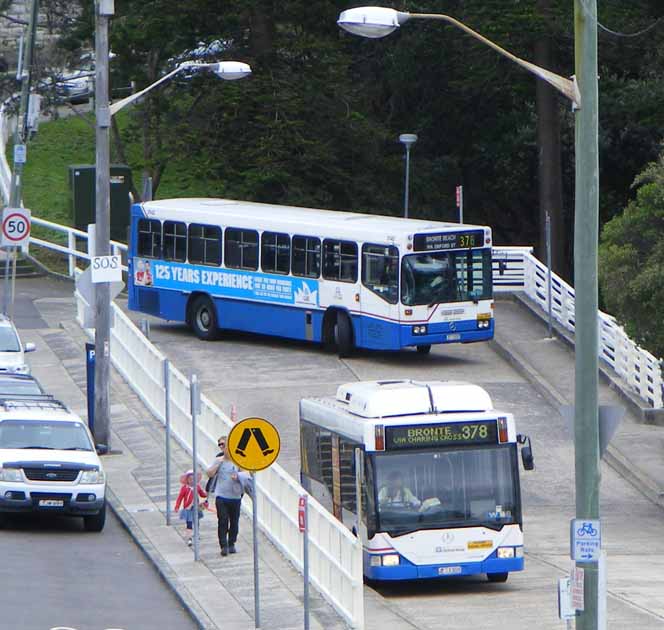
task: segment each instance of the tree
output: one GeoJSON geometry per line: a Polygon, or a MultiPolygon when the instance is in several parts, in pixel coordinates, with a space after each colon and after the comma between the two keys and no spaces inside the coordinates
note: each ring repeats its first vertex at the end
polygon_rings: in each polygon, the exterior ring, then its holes
{"type": "Polygon", "coordinates": [[[652,164],[636,179],[637,197],[629,203],[622,214],[616,216],[607,223],[603,229],[600,250],[600,281],[603,300],[607,308],[624,326],[629,336],[657,356],[664,356],[664,320],[660,314],[664,301],[664,201],[664,152],[657,162],[652,164]]]}

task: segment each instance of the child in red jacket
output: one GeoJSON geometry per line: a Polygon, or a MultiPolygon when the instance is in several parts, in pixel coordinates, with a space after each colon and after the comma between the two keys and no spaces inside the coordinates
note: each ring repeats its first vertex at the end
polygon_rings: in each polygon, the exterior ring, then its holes
{"type": "MultiPolygon", "coordinates": [[[[173,510],[177,513],[182,505],[183,509],[179,517],[186,522],[186,526],[188,530],[192,530],[193,526],[193,506],[194,500],[193,477],[193,470],[189,470],[181,476],[180,480],[182,485],[173,510]]],[[[197,485],[197,492],[200,497],[206,499],[207,495],[199,483],[197,485]]],[[[188,546],[193,545],[191,536],[188,540],[188,546]]],[[[199,508],[199,519],[203,517],[203,512],[199,508]]],[[[198,477],[198,483],[201,480],[201,474],[199,471],[198,477]]]]}

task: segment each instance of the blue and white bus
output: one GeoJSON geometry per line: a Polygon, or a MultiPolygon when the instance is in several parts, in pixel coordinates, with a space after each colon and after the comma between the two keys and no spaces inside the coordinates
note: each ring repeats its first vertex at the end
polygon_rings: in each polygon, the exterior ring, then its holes
{"type": "Polygon", "coordinates": [[[173,321],[187,322],[201,339],[213,339],[221,328],[334,344],[343,357],[355,347],[388,350],[413,346],[423,353],[429,352],[431,344],[482,341],[494,337],[490,228],[486,227],[205,198],[158,200],[132,206],[129,261],[129,308],[173,321]]]}
{"type": "Polygon", "coordinates": [[[300,400],[301,482],[307,491],[363,540],[365,577],[372,580],[405,580],[483,574],[492,582],[505,582],[510,572],[524,569],[522,515],[517,444],[522,444],[521,457],[525,469],[534,468],[530,438],[517,434],[513,415],[494,410],[488,393],[474,384],[449,382],[420,382],[393,380],[378,382],[357,382],[340,386],[336,397],[300,400]]]}

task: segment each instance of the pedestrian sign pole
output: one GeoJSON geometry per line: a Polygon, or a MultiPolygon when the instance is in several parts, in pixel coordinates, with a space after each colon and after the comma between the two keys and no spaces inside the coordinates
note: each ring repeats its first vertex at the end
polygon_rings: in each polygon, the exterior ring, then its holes
{"type": "Polygon", "coordinates": [[[228,435],[226,452],[237,466],[251,473],[253,506],[252,512],[254,584],[254,614],[255,628],[260,629],[260,600],[258,550],[258,487],[256,483],[256,472],[266,469],[277,459],[280,449],[280,437],[276,427],[266,420],[261,418],[250,417],[237,422],[232,428],[228,435]]]}

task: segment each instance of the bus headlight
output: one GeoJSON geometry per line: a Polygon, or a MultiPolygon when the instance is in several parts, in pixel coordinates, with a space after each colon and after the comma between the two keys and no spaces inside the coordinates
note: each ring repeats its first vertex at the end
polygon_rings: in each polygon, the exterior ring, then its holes
{"type": "Polygon", "coordinates": [[[497,557],[500,559],[505,559],[514,558],[515,554],[515,551],[513,547],[499,547],[497,550],[497,557]]]}
{"type": "Polygon", "coordinates": [[[387,554],[382,556],[382,562],[383,566],[398,566],[400,562],[399,561],[400,559],[398,554],[387,554]]]}
{"type": "Polygon", "coordinates": [[[417,325],[412,327],[412,331],[413,335],[423,335],[427,334],[427,326],[425,325],[417,325]]]}
{"type": "Polygon", "coordinates": [[[524,550],[522,546],[515,548],[515,557],[520,558],[522,558],[524,555],[524,550]]]}

